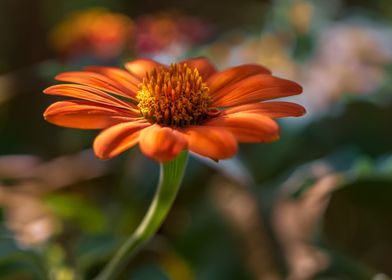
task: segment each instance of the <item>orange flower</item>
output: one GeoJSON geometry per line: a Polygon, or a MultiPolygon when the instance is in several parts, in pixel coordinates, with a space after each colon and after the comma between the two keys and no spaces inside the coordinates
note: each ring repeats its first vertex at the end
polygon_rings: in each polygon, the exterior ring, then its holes
{"type": "Polygon", "coordinates": [[[52,30],[50,38],[51,42],[56,50],[68,57],[77,57],[81,55],[93,55],[102,59],[109,59],[118,56],[126,44],[133,36],[134,30],[134,24],[132,20],[125,15],[114,13],[102,8],[93,8],[71,14],[57,26],[52,30]]]}
{"type": "Polygon", "coordinates": [[[129,62],[125,66],[127,70],[108,67],[89,67],[80,72],[68,72],[59,74],[55,79],[72,83],[52,86],[43,91],[48,94],[77,98],[71,100],[57,102],[48,107],[44,114],[46,120],[60,126],[85,129],[104,129],[96,138],[93,145],[96,155],[102,159],[112,158],[139,143],[141,149],[144,154],[161,162],[172,160],[182,151],[187,149],[197,154],[216,160],[230,158],[237,152],[238,142],[254,143],[259,142],[269,142],[279,139],[279,128],[274,118],[304,115],[305,110],[302,106],[292,103],[279,101],[273,102],[259,102],[302,93],[302,88],[297,83],[272,76],[269,70],[261,66],[248,64],[230,68],[220,72],[205,58],[195,58],[167,66],[149,59],[141,59],[129,62]]]}

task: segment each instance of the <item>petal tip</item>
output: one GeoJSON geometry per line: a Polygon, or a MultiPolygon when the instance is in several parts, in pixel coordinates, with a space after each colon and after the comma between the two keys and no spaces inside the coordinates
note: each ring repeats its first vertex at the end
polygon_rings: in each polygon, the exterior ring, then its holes
{"type": "Polygon", "coordinates": [[[51,86],[50,86],[44,89],[43,92],[45,94],[51,94],[53,92],[53,88],[56,86],[53,85],[51,86]]]}
{"type": "Polygon", "coordinates": [[[99,159],[102,160],[108,160],[111,158],[107,156],[102,154],[98,153],[95,148],[93,148],[95,156],[99,159]]]}
{"type": "Polygon", "coordinates": [[[61,81],[63,78],[67,73],[68,72],[63,72],[58,74],[53,78],[56,80],[61,81]]]}
{"type": "Polygon", "coordinates": [[[93,150],[96,157],[101,160],[107,160],[111,158],[108,154],[103,151],[105,150],[101,148],[101,143],[97,143],[99,142],[99,138],[96,137],[93,143],[93,150]]]}
{"type": "Polygon", "coordinates": [[[297,114],[298,117],[301,116],[305,115],[307,112],[305,108],[306,107],[304,107],[300,105],[299,105],[301,108],[298,115],[297,114]]]}
{"type": "Polygon", "coordinates": [[[299,84],[295,82],[292,81],[293,85],[293,92],[296,94],[301,94],[303,91],[303,87],[299,84]]]}

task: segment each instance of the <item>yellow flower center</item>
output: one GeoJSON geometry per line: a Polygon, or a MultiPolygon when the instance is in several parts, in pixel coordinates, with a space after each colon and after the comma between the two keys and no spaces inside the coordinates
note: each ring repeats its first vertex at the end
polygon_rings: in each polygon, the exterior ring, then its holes
{"type": "Polygon", "coordinates": [[[209,89],[203,81],[201,76],[196,68],[192,69],[185,64],[173,64],[168,68],[164,68],[154,69],[146,75],[139,87],[137,95],[138,102],[138,107],[142,115],[149,121],[163,125],[180,127],[188,125],[198,124],[210,115],[214,114],[217,110],[211,107],[212,99],[209,93],[209,89]]]}

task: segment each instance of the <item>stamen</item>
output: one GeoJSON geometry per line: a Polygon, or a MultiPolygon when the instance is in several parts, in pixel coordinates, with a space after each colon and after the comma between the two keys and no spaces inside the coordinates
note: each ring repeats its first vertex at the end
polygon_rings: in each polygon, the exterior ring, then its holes
{"type": "Polygon", "coordinates": [[[211,108],[212,99],[209,93],[209,89],[203,81],[201,76],[196,68],[192,69],[185,64],[173,64],[168,68],[164,68],[154,69],[146,75],[139,87],[137,98],[139,102],[138,106],[142,115],[149,121],[163,125],[179,127],[198,124],[202,121],[215,114],[217,110],[216,108],[211,108]]]}

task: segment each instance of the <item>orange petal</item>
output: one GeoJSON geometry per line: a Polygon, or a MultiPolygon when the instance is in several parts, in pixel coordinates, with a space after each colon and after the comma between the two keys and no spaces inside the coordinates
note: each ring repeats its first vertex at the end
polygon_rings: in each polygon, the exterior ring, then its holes
{"type": "Polygon", "coordinates": [[[131,103],[127,103],[113,96],[102,91],[89,86],[80,85],[74,84],[58,84],[60,85],[55,85],[48,88],[44,90],[44,93],[52,95],[56,95],[70,97],[78,98],[80,99],[116,107],[127,109],[134,107],[131,103]]]}
{"type": "Polygon", "coordinates": [[[304,107],[300,105],[294,103],[288,102],[263,102],[257,103],[248,104],[232,107],[226,109],[221,113],[226,114],[230,114],[242,112],[247,113],[253,113],[260,114],[264,116],[272,118],[291,117],[296,117],[304,115],[306,111],[304,107]]]}
{"type": "Polygon", "coordinates": [[[188,140],[188,146],[189,150],[202,156],[208,157],[214,160],[226,159],[231,157],[235,155],[237,151],[238,147],[237,142],[233,134],[226,129],[202,125],[204,126],[194,126],[184,129],[184,132],[188,140]]]}
{"type": "Polygon", "coordinates": [[[131,61],[125,64],[125,68],[130,72],[141,80],[142,80],[145,75],[150,72],[155,68],[165,67],[164,65],[150,59],[136,59],[138,60],[131,61]]]}
{"type": "Polygon", "coordinates": [[[61,126],[74,128],[89,129],[98,129],[107,127],[125,121],[129,121],[140,117],[137,114],[123,110],[105,106],[98,106],[94,103],[78,100],[71,100],[69,101],[63,101],[57,102],[48,107],[44,113],[44,118],[51,123],[61,126]]]}
{"type": "MultiPolygon", "coordinates": [[[[108,77],[113,80],[120,84],[125,88],[126,88],[130,89],[132,93],[135,93],[139,90],[138,86],[141,81],[140,79],[134,76],[127,71],[118,68],[110,67],[94,66],[90,66],[85,68],[86,72],[87,71],[98,73],[108,77]]],[[[135,98],[136,94],[134,94],[133,98],[134,96],[135,98]]]]}
{"type": "Polygon", "coordinates": [[[239,142],[255,143],[260,142],[271,142],[277,140],[279,137],[279,127],[275,121],[270,118],[258,114],[250,113],[246,113],[240,112],[231,114],[219,116],[205,123],[209,126],[222,127],[228,129],[235,137],[239,142]]]}
{"type": "Polygon", "coordinates": [[[231,85],[243,79],[259,74],[271,74],[270,70],[264,67],[259,65],[250,64],[242,65],[230,68],[221,72],[216,73],[207,80],[207,83],[210,89],[213,93],[226,86],[231,85]]]}
{"type": "Polygon", "coordinates": [[[216,69],[214,65],[206,58],[202,57],[197,57],[199,58],[194,58],[186,60],[181,61],[178,63],[185,63],[191,68],[197,68],[204,81],[210,77],[210,76],[216,72],[216,69]]]}
{"type": "Polygon", "coordinates": [[[299,94],[302,92],[302,87],[298,84],[289,80],[279,78],[269,75],[262,74],[260,75],[255,75],[223,88],[214,93],[213,92],[214,106],[219,107],[227,107],[241,105],[266,100],[289,96],[299,94]]]}
{"type": "Polygon", "coordinates": [[[138,143],[141,130],[151,125],[149,122],[143,121],[132,121],[118,124],[110,127],[101,132],[94,140],[93,148],[96,156],[102,159],[107,159],[112,158],[123,152],[138,143]]]}
{"type": "Polygon", "coordinates": [[[128,98],[133,98],[136,93],[129,88],[123,86],[121,83],[106,76],[98,73],[83,71],[85,72],[79,71],[81,72],[65,72],[60,74],[55,77],[57,80],[62,81],[80,84],[92,87],[121,96],[128,98]]]}
{"type": "Polygon", "coordinates": [[[140,135],[140,147],[142,151],[145,155],[161,162],[165,162],[173,159],[182,151],[187,148],[187,141],[183,134],[180,132],[168,127],[162,127],[158,125],[153,125],[148,128],[143,130],[140,135]]]}

